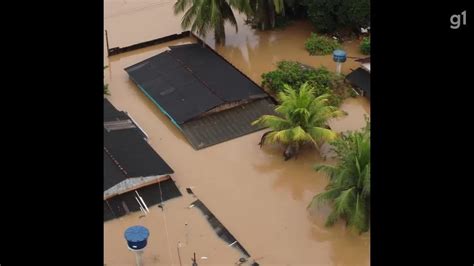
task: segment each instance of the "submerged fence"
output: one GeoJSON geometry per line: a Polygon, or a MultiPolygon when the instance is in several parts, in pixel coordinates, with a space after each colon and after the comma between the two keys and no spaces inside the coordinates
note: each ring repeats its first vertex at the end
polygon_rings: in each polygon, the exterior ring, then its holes
{"type": "Polygon", "coordinates": [[[108,35],[108,33],[106,29],[105,31],[107,50],[108,56],[111,56],[131,51],[143,48],[150,46],[167,42],[187,37],[195,36],[190,31],[186,31],[176,34],[170,35],[152,40],[139,43],[124,47],[117,47],[109,48],[108,35]]]}

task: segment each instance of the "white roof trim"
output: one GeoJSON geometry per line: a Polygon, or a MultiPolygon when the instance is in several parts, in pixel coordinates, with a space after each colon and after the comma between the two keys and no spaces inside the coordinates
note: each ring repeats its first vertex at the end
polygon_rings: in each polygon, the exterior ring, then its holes
{"type": "Polygon", "coordinates": [[[171,177],[168,176],[170,175],[163,175],[159,176],[138,177],[134,178],[128,178],[112,187],[104,191],[104,200],[112,197],[118,195],[146,186],[151,184],[160,182],[166,180],[171,177]]]}
{"type": "Polygon", "coordinates": [[[370,63],[366,63],[362,64],[362,67],[367,71],[370,73],[370,63]]]}

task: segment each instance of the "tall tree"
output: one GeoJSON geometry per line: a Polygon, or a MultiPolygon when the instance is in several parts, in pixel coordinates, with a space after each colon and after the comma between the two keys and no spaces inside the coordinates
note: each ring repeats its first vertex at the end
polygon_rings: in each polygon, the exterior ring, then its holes
{"type": "Polygon", "coordinates": [[[370,125],[367,121],[367,125],[361,132],[351,132],[344,136],[333,142],[334,149],[339,158],[339,162],[336,166],[326,165],[317,165],[315,169],[326,173],[330,179],[326,191],[315,196],[308,207],[329,203],[332,205],[332,210],[326,221],[326,226],[330,226],[336,223],[340,219],[344,219],[349,227],[361,233],[369,230],[370,212],[370,125]]]}
{"type": "Polygon", "coordinates": [[[281,103],[275,110],[279,116],[269,115],[264,115],[252,123],[253,125],[258,124],[268,127],[272,130],[267,132],[262,137],[260,145],[267,143],[280,143],[286,145],[284,156],[286,160],[297,154],[301,144],[310,143],[319,148],[323,142],[334,140],[337,134],[328,128],[327,123],[329,119],[343,115],[344,113],[333,106],[328,105],[328,94],[324,94],[317,97],[315,95],[315,90],[307,83],[303,83],[298,91],[287,85],[278,95],[281,103]]]}
{"type": "Polygon", "coordinates": [[[261,30],[265,30],[274,28],[276,24],[276,19],[277,15],[285,15],[285,0],[248,0],[250,4],[251,10],[252,11],[246,14],[251,17],[254,22],[258,25],[261,30]]]}
{"type": "Polygon", "coordinates": [[[184,30],[190,27],[190,29],[198,35],[204,37],[208,31],[214,30],[214,34],[216,43],[225,43],[225,22],[227,21],[235,27],[236,33],[238,29],[237,23],[231,7],[235,7],[240,11],[248,11],[249,8],[247,0],[187,0],[178,0],[174,6],[174,13],[176,14],[184,12],[181,24],[184,30]]]}

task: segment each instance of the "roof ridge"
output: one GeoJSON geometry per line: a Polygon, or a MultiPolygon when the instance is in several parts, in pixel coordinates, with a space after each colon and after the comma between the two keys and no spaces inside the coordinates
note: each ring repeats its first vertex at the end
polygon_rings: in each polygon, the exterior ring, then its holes
{"type": "Polygon", "coordinates": [[[104,150],[106,153],[111,159],[116,166],[123,172],[127,179],[128,178],[129,178],[127,171],[123,168],[120,164],[106,147],[104,145],[104,150]]]}
{"type": "Polygon", "coordinates": [[[209,87],[207,83],[198,77],[199,76],[195,74],[190,67],[181,60],[172,55],[172,50],[169,50],[165,52],[167,52],[171,55],[170,56],[183,66],[184,68],[185,69],[190,73],[202,84],[214,95],[223,102],[225,103],[226,101],[217,95],[217,93],[209,87]]]}

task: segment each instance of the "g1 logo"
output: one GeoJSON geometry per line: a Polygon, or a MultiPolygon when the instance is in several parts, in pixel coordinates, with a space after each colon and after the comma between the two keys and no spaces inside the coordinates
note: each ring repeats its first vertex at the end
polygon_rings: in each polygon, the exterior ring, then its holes
{"type": "Polygon", "coordinates": [[[456,14],[452,15],[450,19],[451,25],[451,29],[457,29],[462,25],[466,25],[466,10],[460,14],[456,14]],[[461,17],[462,19],[462,24],[461,21],[461,17]]]}

